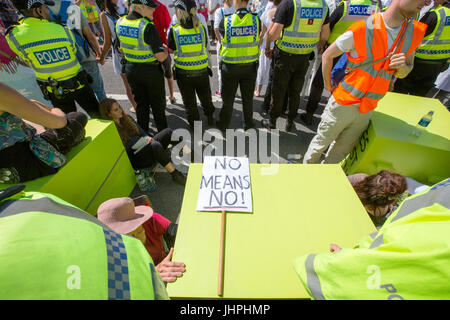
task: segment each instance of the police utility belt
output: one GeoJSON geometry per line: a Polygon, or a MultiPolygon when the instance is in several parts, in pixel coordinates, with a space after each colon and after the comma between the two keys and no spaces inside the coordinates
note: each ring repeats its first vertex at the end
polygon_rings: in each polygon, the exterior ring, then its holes
{"type": "Polygon", "coordinates": [[[48,100],[49,96],[51,93],[58,98],[60,98],[66,94],[73,92],[80,88],[80,86],[85,85],[89,83],[92,83],[93,79],[85,70],[81,70],[75,77],[65,80],[59,81],[49,77],[47,81],[44,81],[37,79],[37,82],[42,91],[44,95],[44,98],[48,100]],[[50,92],[49,87],[51,90],[50,92]]]}

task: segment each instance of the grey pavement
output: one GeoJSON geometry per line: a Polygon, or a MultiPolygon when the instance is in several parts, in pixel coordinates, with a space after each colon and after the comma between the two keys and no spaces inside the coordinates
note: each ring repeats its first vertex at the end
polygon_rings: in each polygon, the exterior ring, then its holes
{"type": "MultiPolygon", "coordinates": [[[[296,162],[301,162],[303,157],[320,121],[320,116],[327,100],[323,98],[314,118],[312,125],[307,127],[301,121],[298,115],[295,121],[295,128],[291,133],[285,132],[286,116],[279,117],[277,124],[278,133],[276,137],[279,141],[279,152],[268,147],[267,154],[276,154],[279,163],[296,162]],[[301,155],[301,159],[292,159],[294,155],[301,155]]],[[[157,171],[156,176],[157,190],[153,192],[147,192],[154,210],[174,222],[176,222],[181,209],[185,188],[172,182],[170,174],[161,167],[157,171]]],[[[135,118],[135,114],[129,112],[131,105],[127,99],[121,77],[114,74],[111,58],[108,58],[104,66],[99,66],[103,77],[105,89],[108,96],[117,99],[126,112],[135,118]]],[[[189,130],[189,126],[186,119],[186,114],[176,82],[175,91],[176,102],[173,106],[168,99],[168,89],[166,84],[167,107],[166,112],[169,126],[173,129],[182,128],[189,130]]],[[[216,54],[213,45],[211,53],[211,61],[213,65],[213,76],[210,80],[213,100],[216,110],[215,114],[217,117],[221,107],[221,99],[214,95],[218,87],[216,54]]],[[[257,132],[268,134],[267,129],[262,128],[261,121],[264,117],[261,112],[263,97],[254,97],[254,111],[253,116],[257,132]]],[[[242,107],[239,90],[237,94],[230,129],[242,128],[242,107]]],[[[181,171],[187,173],[189,162],[175,166],[181,171]]],[[[130,197],[136,197],[143,194],[136,185],[130,197]]],[[[206,122],[200,107],[200,115],[202,119],[204,130],[211,131],[206,122]]],[[[307,96],[300,103],[299,115],[304,112],[307,96]]],[[[150,123],[150,131],[157,132],[151,114],[150,123]]],[[[183,151],[188,152],[194,148],[189,141],[185,141],[188,148],[183,151]]],[[[238,153],[235,146],[234,152],[226,151],[227,155],[243,155],[238,153]]],[[[245,153],[248,157],[249,143],[247,139],[245,153]]],[[[209,142],[203,142],[203,148],[208,146],[209,142]]],[[[259,158],[257,162],[267,163],[259,158]]],[[[265,85],[261,91],[265,94],[265,85]]],[[[239,131],[238,135],[242,135],[244,131],[239,131]]]]}

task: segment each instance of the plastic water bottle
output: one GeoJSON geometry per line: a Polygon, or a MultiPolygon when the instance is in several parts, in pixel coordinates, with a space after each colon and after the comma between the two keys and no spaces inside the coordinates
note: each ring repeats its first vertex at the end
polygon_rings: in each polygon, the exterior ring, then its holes
{"type": "Polygon", "coordinates": [[[147,185],[146,181],[145,172],[141,170],[136,170],[135,173],[137,182],[140,190],[143,192],[147,191],[147,185]]]}
{"type": "Polygon", "coordinates": [[[434,113],[434,111],[429,111],[427,114],[422,117],[414,129],[412,133],[412,135],[419,137],[426,129],[426,128],[432,120],[432,117],[434,113]]]}

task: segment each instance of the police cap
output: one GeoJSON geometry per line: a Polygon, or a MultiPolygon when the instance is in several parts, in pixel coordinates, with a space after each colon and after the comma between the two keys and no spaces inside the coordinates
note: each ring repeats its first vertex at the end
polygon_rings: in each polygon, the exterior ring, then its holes
{"type": "Polygon", "coordinates": [[[32,8],[37,7],[43,4],[50,5],[48,6],[53,6],[55,3],[53,1],[47,0],[11,0],[11,1],[16,8],[16,9],[21,10],[28,10],[32,8]]]}
{"type": "Polygon", "coordinates": [[[176,7],[185,11],[190,12],[190,11],[192,8],[196,8],[196,2],[193,0],[175,0],[174,4],[175,6],[176,7]]]}
{"type": "Polygon", "coordinates": [[[156,8],[159,4],[158,4],[151,0],[130,0],[130,4],[140,4],[148,6],[152,8],[156,8]]]}

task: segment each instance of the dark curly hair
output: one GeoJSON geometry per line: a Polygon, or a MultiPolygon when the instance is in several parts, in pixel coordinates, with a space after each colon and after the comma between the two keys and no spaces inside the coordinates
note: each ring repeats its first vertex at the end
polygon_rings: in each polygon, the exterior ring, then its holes
{"type": "Polygon", "coordinates": [[[362,180],[354,184],[353,187],[361,201],[365,205],[376,207],[390,205],[400,200],[400,196],[407,190],[407,182],[404,176],[385,170],[383,170],[376,174],[368,176],[362,180]]]}

